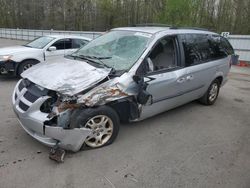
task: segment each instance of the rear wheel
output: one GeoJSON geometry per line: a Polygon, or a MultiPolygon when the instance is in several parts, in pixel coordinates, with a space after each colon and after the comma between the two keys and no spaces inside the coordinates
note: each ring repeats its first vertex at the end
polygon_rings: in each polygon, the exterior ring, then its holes
{"type": "Polygon", "coordinates": [[[77,111],[72,115],[70,127],[73,128],[79,128],[84,127],[89,129],[93,132],[86,138],[85,142],[85,146],[87,146],[91,148],[97,148],[105,146],[111,144],[116,138],[118,134],[119,130],[119,118],[117,114],[111,107],[105,106],[99,106],[101,107],[94,108],[84,109],[77,111]]]}
{"type": "Polygon", "coordinates": [[[215,102],[218,96],[220,88],[220,81],[217,79],[215,79],[211,84],[208,89],[207,91],[202,98],[199,99],[200,102],[205,105],[213,105],[215,102]]]}
{"type": "Polygon", "coordinates": [[[25,71],[34,65],[38,63],[39,62],[37,62],[33,60],[29,60],[22,62],[18,67],[18,71],[17,72],[19,77],[24,71],[25,71]]]}

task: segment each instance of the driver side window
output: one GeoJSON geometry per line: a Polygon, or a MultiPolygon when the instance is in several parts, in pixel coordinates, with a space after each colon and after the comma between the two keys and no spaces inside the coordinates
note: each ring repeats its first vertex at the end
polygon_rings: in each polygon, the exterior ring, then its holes
{"type": "Polygon", "coordinates": [[[54,46],[55,46],[57,50],[59,50],[72,49],[72,40],[70,39],[61,39],[57,41],[53,44],[51,45],[54,46]]]}
{"type": "Polygon", "coordinates": [[[165,37],[159,40],[152,50],[147,59],[147,62],[150,68],[150,72],[158,71],[177,67],[177,55],[176,51],[175,38],[173,37],[167,36],[169,37],[165,37]]]}

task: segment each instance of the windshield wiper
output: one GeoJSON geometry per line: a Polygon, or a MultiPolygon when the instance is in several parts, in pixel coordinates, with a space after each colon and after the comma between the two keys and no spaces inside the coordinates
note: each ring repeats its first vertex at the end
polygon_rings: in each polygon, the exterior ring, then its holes
{"type": "Polygon", "coordinates": [[[111,56],[103,57],[91,56],[92,57],[98,59],[102,59],[100,60],[105,59],[112,59],[112,57],[111,56]]]}
{"type": "Polygon", "coordinates": [[[89,60],[92,62],[96,63],[98,62],[94,61],[96,59],[100,62],[97,64],[102,65],[105,66],[103,67],[114,69],[114,68],[109,66],[102,61],[102,59],[110,59],[113,57],[100,57],[92,56],[78,55],[80,56],[76,56],[78,57],[89,60]]]}
{"type": "Polygon", "coordinates": [[[112,67],[105,64],[102,60],[103,59],[110,59],[113,57],[102,57],[90,56],[82,55],[78,55],[70,54],[72,55],[68,55],[74,58],[78,58],[82,59],[87,60],[93,63],[104,66],[104,67],[112,69],[111,70],[110,74],[111,73],[113,75],[115,74],[116,70],[112,67]],[[93,60],[95,60],[95,59],[99,61],[99,63],[93,60]]]}
{"type": "MultiPolygon", "coordinates": [[[[69,56],[74,58],[74,59],[78,58],[89,61],[93,63],[97,63],[97,62],[87,56],[80,55],[76,55],[72,54],[71,55],[67,55],[69,56]]],[[[98,62],[98,64],[99,64],[99,63],[98,62]]]]}
{"type": "Polygon", "coordinates": [[[116,73],[116,72],[115,68],[111,67],[112,66],[109,66],[102,61],[104,59],[109,59],[113,58],[108,56],[107,57],[103,57],[91,56],[87,56],[88,58],[95,59],[99,60],[100,64],[101,64],[107,68],[111,68],[111,70],[110,74],[115,75],[116,73]]]}

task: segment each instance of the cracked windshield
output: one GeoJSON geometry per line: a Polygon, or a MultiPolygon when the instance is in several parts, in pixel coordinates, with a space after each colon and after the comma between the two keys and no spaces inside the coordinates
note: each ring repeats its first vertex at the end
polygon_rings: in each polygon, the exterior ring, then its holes
{"type": "Polygon", "coordinates": [[[82,48],[73,55],[81,57],[85,57],[94,60],[99,60],[98,63],[101,62],[107,66],[116,70],[127,70],[134,64],[144,51],[151,37],[151,34],[144,33],[140,32],[126,31],[112,31],[102,36],[97,38],[82,48]]]}

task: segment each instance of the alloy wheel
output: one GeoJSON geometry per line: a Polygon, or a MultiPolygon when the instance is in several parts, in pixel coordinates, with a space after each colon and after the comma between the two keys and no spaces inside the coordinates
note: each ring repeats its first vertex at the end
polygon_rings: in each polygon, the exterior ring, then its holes
{"type": "Polygon", "coordinates": [[[213,102],[217,97],[219,89],[219,87],[217,83],[213,83],[211,86],[209,93],[209,97],[208,97],[210,102],[213,102]]]}
{"type": "Polygon", "coordinates": [[[24,71],[28,69],[33,66],[33,65],[29,63],[25,65],[24,64],[23,71],[24,71]]]}
{"type": "Polygon", "coordinates": [[[85,141],[85,144],[93,148],[102,146],[108,142],[112,135],[114,126],[112,121],[108,116],[104,115],[97,115],[88,120],[88,121],[85,125],[85,127],[91,129],[92,131],[91,135],[88,136],[85,141]]]}

